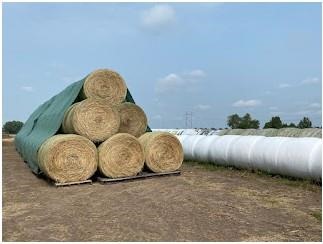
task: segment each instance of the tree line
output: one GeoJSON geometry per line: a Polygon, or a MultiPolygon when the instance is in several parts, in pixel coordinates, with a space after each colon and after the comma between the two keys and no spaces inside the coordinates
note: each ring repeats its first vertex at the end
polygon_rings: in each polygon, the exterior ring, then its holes
{"type": "MultiPolygon", "coordinates": [[[[260,124],[259,120],[253,119],[249,113],[246,113],[245,115],[241,117],[237,114],[233,114],[227,117],[227,125],[232,129],[251,129],[249,128],[259,129],[260,125],[260,124]]],[[[293,123],[283,123],[280,117],[278,116],[274,116],[267,122],[265,124],[263,128],[275,128],[277,129],[290,127],[293,128],[312,128],[312,124],[311,120],[307,117],[305,117],[299,121],[297,125],[293,123]]],[[[23,122],[19,121],[8,121],[3,125],[2,129],[2,133],[17,134],[22,127],[23,126],[23,122]]]]}
{"type": "MultiPolygon", "coordinates": [[[[237,114],[233,114],[227,117],[227,125],[232,129],[249,129],[253,128],[255,129],[259,129],[260,125],[260,124],[259,120],[253,119],[249,113],[246,113],[245,115],[241,117],[237,114]]],[[[274,116],[267,122],[265,124],[263,128],[275,128],[277,129],[290,127],[293,128],[312,128],[312,124],[311,120],[307,117],[303,117],[303,119],[301,119],[297,125],[293,123],[283,123],[280,117],[278,116],[274,116]]]]}

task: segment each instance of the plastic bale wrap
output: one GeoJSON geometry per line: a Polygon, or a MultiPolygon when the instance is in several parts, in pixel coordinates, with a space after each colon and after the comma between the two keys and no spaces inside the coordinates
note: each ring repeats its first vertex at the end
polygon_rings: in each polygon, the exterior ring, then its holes
{"type": "Polygon", "coordinates": [[[119,133],[128,133],[136,137],[138,137],[145,133],[147,126],[148,123],[146,115],[144,111],[137,105],[132,103],[127,102],[119,105],[117,107],[120,117],[120,122],[119,133]]]}
{"type": "Polygon", "coordinates": [[[230,165],[228,161],[228,152],[231,145],[239,136],[235,135],[226,135],[217,138],[213,141],[209,148],[210,150],[210,158],[212,163],[223,165],[230,165]]]}
{"type": "Polygon", "coordinates": [[[210,153],[209,155],[210,147],[215,139],[219,137],[220,136],[213,135],[211,136],[205,136],[200,139],[196,142],[194,147],[193,150],[194,153],[193,154],[195,160],[199,162],[204,162],[206,163],[211,162],[210,153]]]}
{"type": "Polygon", "coordinates": [[[265,137],[259,136],[241,136],[232,141],[228,149],[228,155],[227,162],[233,165],[238,168],[247,168],[251,169],[253,166],[251,162],[251,153],[257,143],[263,139],[265,137]]]}
{"type": "Polygon", "coordinates": [[[108,104],[102,100],[90,98],[91,99],[86,99],[81,102],[73,104],[66,112],[63,119],[62,128],[65,133],[73,133],[84,136],[94,142],[101,142],[107,139],[118,132],[120,124],[120,118],[117,110],[113,106],[108,104]]]}
{"type": "Polygon", "coordinates": [[[63,183],[68,182],[72,182],[86,180],[94,174],[97,168],[98,160],[98,156],[96,146],[88,139],[78,135],[65,134],[67,135],[55,135],[46,140],[41,146],[38,153],[38,158],[39,166],[46,175],[54,181],[63,183]]]}
{"type": "Polygon", "coordinates": [[[184,158],[183,149],[181,144],[177,137],[169,133],[165,132],[149,132],[151,133],[146,133],[139,138],[140,142],[143,146],[145,154],[145,162],[147,166],[151,171],[156,172],[169,172],[174,171],[180,168],[182,164],[184,158]]]}
{"type": "Polygon", "coordinates": [[[84,82],[82,91],[81,92],[81,98],[97,98],[106,100],[109,104],[118,104],[122,103],[125,99],[127,94],[127,87],[125,82],[123,78],[117,72],[107,69],[101,69],[94,71],[87,76],[84,82]]]}
{"type": "Polygon", "coordinates": [[[224,129],[222,130],[218,130],[216,134],[216,135],[221,136],[225,135],[232,129],[224,129]]]}
{"type": "Polygon", "coordinates": [[[187,135],[188,137],[184,140],[182,146],[183,144],[184,157],[186,161],[191,161],[195,160],[194,155],[194,148],[196,143],[200,140],[206,136],[198,135],[187,135]]]}
{"type": "Polygon", "coordinates": [[[250,153],[250,164],[251,164],[253,168],[262,170],[269,173],[275,173],[277,172],[277,168],[276,164],[279,150],[281,145],[284,141],[288,139],[289,138],[277,137],[264,137],[256,143],[250,153]]]}
{"type": "Polygon", "coordinates": [[[104,142],[100,144],[98,148],[99,158],[99,162],[98,167],[100,172],[105,176],[113,178],[132,176],[137,175],[142,169],[144,165],[144,160],[145,160],[143,148],[137,138],[129,134],[125,133],[118,133],[110,138],[104,142]]]}
{"type": "Polygon", "coordinates": [[[322,158],[318,155],[319,153],[321,157],[321,151],[316,149],[319,144],[322,148],[322,143],[319,139],[313,138],[290,138],[284,141],[280,146],[278,153],[276,164],[277,171],[275,172],[283,175],[287,175],[295,177],[304,178],[310,178],[312,175],[317,180],[321,178],[321,172],[322,158]],[[316,160],[311,161],[312,158],[315,158],[316,160]]]}

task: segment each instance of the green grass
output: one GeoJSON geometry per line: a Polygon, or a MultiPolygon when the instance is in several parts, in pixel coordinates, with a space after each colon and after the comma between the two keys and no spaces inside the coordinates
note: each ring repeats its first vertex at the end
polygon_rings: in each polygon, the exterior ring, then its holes
{"type": "Polygon", "coordinates": [[[238,173],[242,176],[251,176],[251,174],[255,174],[261,177],[274,178],[278,180],[282,183],[289,186],[300,187],[307,189],[307,190],[316,191],[318,190],[317,186],[322,186],[322,182],[317,182],[307,179],[301,179],[288,176],[284,176],[272,174],[264,171],[252,169],[243,169],[237,168],[233,166],[225,166],[219,165],[212,163],[204,163],[192,161],[185,161],[184,163],[188,165],[196,167],[210,171],[225,171],[229,170],[231,171],[235,171],[238,173]]]}
{"type": "Polygon", "coordinates": [[[310,214],[319,221],[322,221],[322,213],[320,209],[319,211],[317,211],[310,214]]]}

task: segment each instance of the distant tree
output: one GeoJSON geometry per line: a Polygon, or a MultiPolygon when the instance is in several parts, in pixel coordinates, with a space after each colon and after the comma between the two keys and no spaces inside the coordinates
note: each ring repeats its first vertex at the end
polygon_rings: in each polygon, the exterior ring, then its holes
{"type": "Polygon", "coordinates": [[[279,116],[275,116],[273,117],[272,117],[270,121],[265,123],[264,128],[274,128],[279,129],[283,127],[285,125],[286,125],[287,128],[287,124],[285,124],[283,126],[283,124],[279,116]]]}
{"type": "Polygon", "coordinates": [[[233,129],[237,129],[239,126],[241,122],[241,119],[239,115],[238,114],[235,114],[228,116],[227,122],[228,126],[232,128],[233,129]]]}
{"type": "Polygon", "coordinates": [[[23,125],[23,122],[19,121],[10,121],[6,122],[3,126],[3,130],[8,133],[11,134],[17,134],[23,125]]]}
{"type": "Polygon", "coordinates": [[[254,119],[252,119],[251,115],[248,113],[247,113],[242,117],[238,116],[240,115],[235,114],[228,116],[228,119],[227,124],[233,129],[246,129],[253,128],[258,129],[259,127],[259,121],[254,119]]]}
{"type": "Polygon", "coordinates": [[[251,115],[248,113],[247,113],[242,117],[241,122],[238,128],[243,129],[247,129],[251,128],[258,129],[259,127],[259,121],[254,119],[252,119],[251,115]]]}
{"type": "Polygon", "coordinates": [[[308,117],[304,117],[298,124],[298,128],[310,128],[312,127],[312,123],[308,117]]]}
{"type": "Polygon", "coordinates": [[[293,123],[292,122],[287,126],[290,127],[296,128],[297,126],[293,123]]]}

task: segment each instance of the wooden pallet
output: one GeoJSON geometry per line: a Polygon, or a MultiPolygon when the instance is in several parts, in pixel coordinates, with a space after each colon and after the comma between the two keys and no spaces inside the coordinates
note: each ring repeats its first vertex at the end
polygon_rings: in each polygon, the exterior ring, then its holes
{"type": "Polygon", "coordinates": [[[36,173],[32,171],[33,174],[37,177],[41,179],[46,181],[49,184],[58,187],[69,186],[73,185],[86,184],[91,184],[93,183],[91,179],[80,181],[71,182],[67,182],[63,183],[57,182],[49,178],[44,174],[43,173],[37,174],[36,173]]]}
{"type": "Polygon", "coordinates": [[[123,177],[118,178],[114,178],[96,177],[97,181],[103,184],[106,183],[116,183],[126,181],[130,181],[140,179],[145,179],[153,177],[162,176],[180,175],[181,173],[181,171],[175,171],[171,172],[159,173],[146,172],[142,172],[135,176],[123,177]]]}
{"type": "Polygon", "coordinates": [[[57,187],[67,186],[74,185],[85,184],[89,183],[87,184],[92,184],[92,180],[88,179],[90,180],[79,181],[71,182],[61,183],[57,182],[53,182],[53,184],[57,187]]]}

